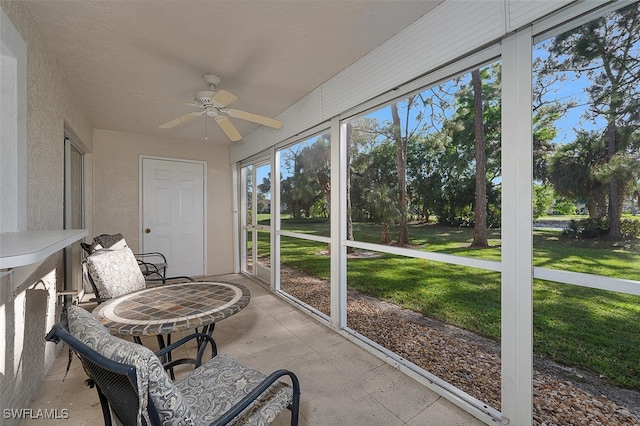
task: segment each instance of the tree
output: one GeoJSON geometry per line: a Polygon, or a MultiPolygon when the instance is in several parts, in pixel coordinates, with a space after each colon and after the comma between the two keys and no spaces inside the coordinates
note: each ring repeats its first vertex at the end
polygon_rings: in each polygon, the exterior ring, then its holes
{"type": "Polygon", "coordinates": [[[325,133],[319,136],[313,144],[304,147],[300,154],[298,164],[304,173],[317,180],[317,185],[313,185],[321,190],[324,199],[325,205],[324,209],[328,215],[331,209],[330,163],[330,142],[329,135],[325,133]]]}
{"type": "Polygon", "coordinates": [[[271,202],[269,195],[271,190],[271,173],[268,173],[268,175],[264,177],[262,183],[257,185],[257,211],[260,213],[270,212],[271,206],[270,202],[271,202]]]}
{"type": "Polygon", "coordinates": [[[386,132],[388,139],[394,142],[396,149],[396,168],[398,200],[397,207],[399,214],[399,230],[398,245],[405,245],[409,244],[408,227],[408,209],[411,201],[409,197],[408,189],[409,183],[407,179],[408,174],[407,167],[409,162],[408,155],[410,146],[426,139],[423,137],[431,131],[438,131],[441,123],[446,120],[446,111],[450,106],[449,101],[443,98],[450,94],[441,86],[413,95],[399,102],[394,103],[390,106],[391,110],[392,121],[386,132]]]}
{"type": "Polygon", "coordinates": [[[444,122],[442,129],[444,149],[439,166],[446,186],[445,195],[448,205],[442,205],[440,222],[452,225],[474,225],[474,245],[480,247],[487,246],[486,238],[487,228],[490,224],[488,213],[492,212],[492,224],[499,220],[499,193],[495,187],[501,172],[500,153],[500,122],[501,118],[500,89],[500,64],[496,63],[471,73],[471,79],[460,79],[454,96],[455,113],[444,122]]]}
{"type": "Polygon", "coordinates": [[[533,189],[533,210],[532,208],[533,219],[536,219],[540,217],[545,215],[551,206],[553,202],[553,196],[554,194],[553,187],[549,185],[534,184],[533,189]]]}
{"type": "Polygon", "coordinates": [[[558,36],[551,42],[548,62],[559,71],[570,72],[587,77],[592,84],[587,90],[590,104],[585,117],[597,124],[598,120],[604,120],[606,124],[603,133],[606,144],[606,159],[608,163],[608,196],[609,238],[616,239],[621,237],[620,224],[624,195],[629,186],[631,180],[635,180],[629,161],[624,158],[639,148],[632,144],[631,136],[636,133],[640,125],[640,7],[637,2],[558,36]]]}
{"type": "Polygon", "coordinates": [[[371,190],[376,190],[376,186],[382,182],[395,186],[395,162],[392,145],[383,135],[382,128],[375,119],[365,117],[354,121],[348,125],[347,138],[349,142],[348,152],[349,162],[349,181],[350,217],[356,221],[370,221],[375,220],[367,193],[371,190]]]}
{"type": "Polygon", "coordinates": [[[283,153],[283,159],[285,163],[288,176],[281,181],[281,203],[285,206],[287,211],[296,219],[304,217],[310,217],[312,208],[317,201],[323,197],[317,178],[313,173],[308,173],[304,167],[310,162],[304,158],[309,152],[308,147],[302,144],[299,144],[289,149],[283,153]]]}
{"type": "Polygon", "coordinates": [[[391,242],[390,225],[395,222],[399,215],[399,210],[397,207],[398,197],[390,187],[384,183],[377,186],[376,191],[369,191],[367,194],[369,202],[372,207],[372,213],[382,224],[381,243],[388,244],[391,242]]]}
{"type": "MultiPolygon", "coordinates": [[[[439,223],[453,225],[471,225],[474,221],[476,161],[474,95],[472,81],[468,75],[458,80],[451,80],[391,104],[387,110],[379,110],[376,115],[388,114],[390,119],[379,123],[371,116],[354,120],[348,136],[350,141],[349,150],[351,216],[353,220],[380,220],[384,225],[386,219],[369,191],[378,191],[388,195],[396,194],[397,202],[389,207],[397,209],[399,230],[398,245],[408,245],[408,224],[412,217],[428,220],[431,214],[437,215],[439,223]]],[[[480,139],[483,143],[485,158],[478,161],[486,166],[478,168],[478,175],[482,177],[485,188],[479,187],[486,205],[480,207],[486,216],[479,223],[496,223],[499,213],[500,139],[500,64],[493,64],[480,70],[482,97],[480,97],[479,118],[484,134],[480,139]]]]}
{"type": "Polygon", "coordinates": [[[442,174],[439,169],[438,164],[439,155],[444,150],[437,135],[426,135],[422,137],[417,138],[408,145],[407,159],[408,163],[407,171],[408,189],[410,196],[411,204],[419,219],[427,223],[430,221],[431,214],[435,213],[437,200],[441,200],[443,196],[442,174]]]}
{"type": "MultiPolygon", "coordinates": [[[[380,186],[374,189],[388,193],[396,193],[398,197],[396,205],[399,212],[399,233],[397,245],[408,245],[408,208],[409,204],[407,178],[407,152],[408,146],[415,133],[421,130],[422,114],[416,107],[422,105],[423,109],[427,106],[424,101],[419,102],[420,95],[418,94],[390,105],[391,122],[385,122],[381,125],[374,119],[367,118],[359,119],[353,125],[352,140],[356,138],[360,140],[360,147],[366,148],[361,152],[356,150],[357,158],[353,158],[351,164],[360,163],[362,173],[370,174],[368,182],[363,182],[363,188],[367,188],[367,183],[373,183],[380,186]],[[387,169],[387,163],[379,164],[386,172],[384,176],[375,176],[378,172],[371,168],[371,164],[367,164],[367,160],[379,160],[386,159],[386,157],[374,157],[391,146],[395,148],[395,160],[393,170],[387,169]],[[395,176],[395,183],[383,183],[387,176],[395,176]]],[[[368,205],[369,209],[360,209],[361,214],[368,212],[369,217],[374,215],[371,203],[372,197],[357,197],[360,203],[368,205]]],[[[351,192],[353,208],[358,192],[352,190],[358,186],[354,184],[353,177],[358,175],[352,173],[351,192]]]]}
{"type": "Polygon", "coordinates": [[[552,157],[549,167],[549,179],[559,195],[575,199],[584,199],[591,219],[598,219],[605,215],[606,207],[606,185],[596,172],[607,160],[605,142],[599,133],[594,131],[590,132],[580,131],[575,141],[559,147],[557,153],[552,157]]]}
{"type": "MultiPolygon", "coordinates": [[[[396,157],[398,186],[398,209],[400,217],[399,220],[399,233],[398,244],[403,246],[408,244],[408,228],[407,205],[407,184],[406,180],[407,172],[407,138],[402,136],[401,127],[401,123],[398,111],[398,103],[392,103],[391,110],[393,123],[392,128],[392,133],[396,146],[396,157]]],[[[410,97],[407,101],[407,105],[406,126],[408,126],[409,118],[409,112],[414,97],[410,97]]]]}
{"type": "Polygon", "coordinates": [[[548,168],[549,162],[557,147],[553,142],[558,133],[554,122],[561,118],[570,109],[577,105],[573,99],[560,101],[550,94],[559,86],[565,83],[568,77],[564,74],[558,74],[555,69],[548,68],[549,64],[538,57],[533,60],[533,74],[534,74],[532,91],[533,99],[532,111],[533,139],[533,179],[544,186],[548,180],[548,168]]]}
{"type": "Polygon", "coordinates": [[[487,232],[487,205],[486,182],[486,171],[485,148],[483,106],[482,83],[480,75],[480,70],[476,69],[471,72],[474,97],[474,124],[475,146],[475,185],[474,230],[474,238],[471,245],[473,247],[488,247],[487,232]]]}

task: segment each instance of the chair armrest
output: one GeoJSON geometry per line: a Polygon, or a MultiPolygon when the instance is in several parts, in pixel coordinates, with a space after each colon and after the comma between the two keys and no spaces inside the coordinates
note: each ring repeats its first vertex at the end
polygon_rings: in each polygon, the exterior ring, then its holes
{"type": "MultiPolygon", "coordinates": [[[[187,336],[156,352],[154,354],[160,358],[170,352],[194,339],[198,339],[198,343],[199,347],[197,355],[195,359],[194,368],[199,367],[202,363],[202,359],[206,350],[207,344],[211,347],[211,359],[217,355],[217,346],[213,337],[205,333],[194,333],[187,336]]],[[[169,369],[179,364],[181,360],[178,360],[167,363],[164,369],[169,369]]]]}
{"type": "Polygon", "coordinates": [[[214,422],[211,426],[226,425],[244,410],[274,383],[281,377],[285,376],[289,376],[291,380],[293,389],[293,405],[299,406],[300,385],[297,377],[292,371],[281,369],[272,373],[255,388],[214,422]]]}
{"type": "Polygon", "coordinates": [[[134,256],[143,260],[147,257],[155,257],[157,256],[161,258],[164,264],[165,263],[166,265],[166,258],[162,253],[158,252],[149,252],[145,253],[134,253],[134,256]]]}
{"type": "Polygon", "coordinates": [[[164,263],[160,264],[156,264],[143,261],[139,259],[136,259],[138,264],[145,279],[153,279],[152,276],[157,276],[161,279],[165,278],[166,264],[164,263]]]}
{"type": "Polygon", "coordinates": [[[148,252],[144,253],[133,253],[145,278],[156,276],[160,278],[165,278],[167,265],[166,257],[161,252],[148,252]]]}
{"type": "Polygon", "coordinates": [[[175,277],[167,277],[166,276],[165,281],[172,280],[178,280],[176,279],[184,280],[192,282],[196,282],[196,280],[191,277],[185,276],[177,276],[175,277]]]}
{"type": "Polygon", "coordinates": [[[196,280],[191,277],[185,276],[168,277],[164,278],[151,278],[147,276],[146,278],[145,276],[145,281],[153,283],[154,282],[158,282],[165,285],[166,281],[174,280],[180,280],[185,281],[196,282],[196,280]]]}

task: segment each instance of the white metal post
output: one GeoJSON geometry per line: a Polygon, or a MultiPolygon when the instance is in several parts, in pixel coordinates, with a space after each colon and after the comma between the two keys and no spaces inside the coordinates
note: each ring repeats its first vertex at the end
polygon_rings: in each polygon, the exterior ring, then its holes
{"type": "Polygon", "coordinates": [[[232,216],[233,230],[233,270],[235,274],[241,272],[242,259],[245,257],[241,255],[244,229],[242,225],[241,213],[243,210],[241,202],[243,198],[240,192],[244,178],[242,177],[241,168],[239,163],[235,163],[231,165],[232,185],[232,200],[233,212],[232,216]]]}
{"type": "Polygon", "coordinates": [[[271,157],[272,161],[271,194],[271,283],[271,287],[276,291],[280,290],[280,267],[281,263],[280,252],[280,231],[281,227],[280,218],[281,172],[280,161],[281,155],[279,150],[272,148],[272,153],[271,157]]]}
{"type": "Polygon", "coordinates": [[[525,426],[532,424],[533,365],[532,352],[532,290],[533,276],[532,253],[532,175],[533,165],[532,142],[532,41],[531,28],[527,28],[506,37],[502,44],[502,236],[502,276],[501,280],[502,332],[502,424],[525,426]]]}
{"type": "Polygon", "coordinates": [[[347,171],[346,158],[346,142],[341,132],[339,117],[334,117],[331,122],[330,136],[331,142],[331,247],[331,323],[334,328],[341,329],[346,326],[346,247],[342,242],[346,239],[346,175],[347,171]]]}

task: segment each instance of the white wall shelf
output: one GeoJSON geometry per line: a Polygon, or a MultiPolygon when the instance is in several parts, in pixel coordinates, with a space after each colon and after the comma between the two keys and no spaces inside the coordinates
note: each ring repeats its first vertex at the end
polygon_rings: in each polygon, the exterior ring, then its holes
{"type": "Polygon", "coordinates": [[[19,267],[39,262],[58,251],[82,239],[88,235],[88,231],[83,229],[74,229],[70,230],[31,231],[0,234],[0,269],[7,269],[19,267]]]}

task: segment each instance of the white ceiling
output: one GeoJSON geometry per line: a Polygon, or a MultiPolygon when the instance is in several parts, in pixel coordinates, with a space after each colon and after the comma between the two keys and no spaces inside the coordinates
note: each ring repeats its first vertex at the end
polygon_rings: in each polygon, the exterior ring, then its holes
{"type": "MultiPolygon", "coordinates": [[[[441,0],[92,0],[22,0],[35,21],[40,33],[62,68],[73,92],[94,128],[160,136],[205,142],[205,115],[164,131],[157,126],[177,117],[196,110],[181,103],[149,98],[156,97],[191,102],[196,91],[208,89],[203,79],[204,74],[213,73],[222,78],[219,87],[239,97],[230,107],[272,117],[276,116],[298,100],[433,9],[441,0]]],[[[208,119],[208,143],[230,144],[212,119],[208,119]]],[[[230,118],[243,136],[250,134],[259,126],[243,120],[230,118]]]]}

